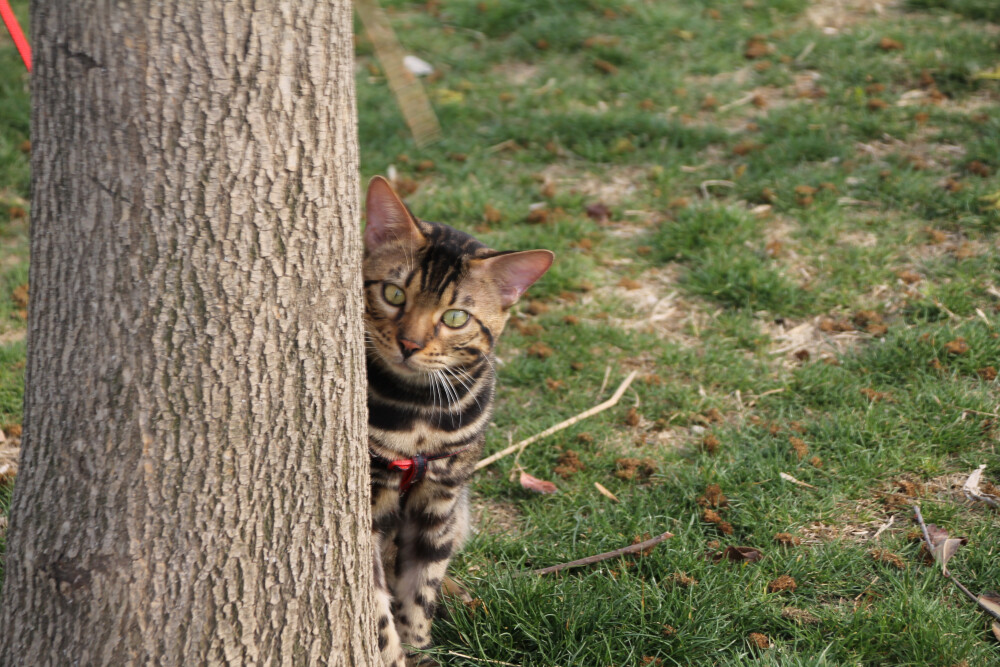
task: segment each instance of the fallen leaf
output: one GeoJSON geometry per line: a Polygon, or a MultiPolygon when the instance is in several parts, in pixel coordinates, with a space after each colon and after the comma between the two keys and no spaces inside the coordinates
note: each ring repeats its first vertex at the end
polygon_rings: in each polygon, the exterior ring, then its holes
{"type": "Polygon", "coordinates": [[[724,507],[728,507],[728,500],[718,484],[709,484],[706,488],[705,493],[697,499],[697,503],[703,507],[710,507],[715,508],[724,507]]]}
{"type": "Polygon", "coordinates": [[[473,597],[463,585],[458,581],[447,575],[442,582],[441,589],[441,595],[445,597],[450,597],[457,598],[467,605],[473,602],[473,597]]]}
{"type": "Polygon", "coordinates": [[[744,57],[748,59],[759,59],[769,54],[771,50],[770,46],[764,38],[760,36],[753,36],[747,40],[744,53],[744,57]]]}
{"type": "Polygon", "coordinates": [[[948,532],[940,528],[934,524],[927,524],[928,535],[931,541],[933,558],[941,565],[942,572],[946,575],[950,575],[946,566],[948,561],[953,557],[960,547],[968,543],[968,539],[963,537],[957,538],[953,538],[949,536],[948,532]]]}
{"type": "Polygon", "coordinates": [[[549,494],[559,491],[554,483],[539,479],[523,471],[520,473],[520,485],[524,488],[538,493],[549,494]]]}
{"type": "Polygon", "coordinates": [[[782,575],[768,583],[768,591],[772,593],[788,590],[793,592],[798,588],[795,579],[787,575],[782,575]]]}
{"type": "Polygon", "coordinates": [[[789,533],[778,533],[773,536],[775,541],[788,546],[796,546],[801,544],[801,538],[795,536],[789,533]]]}
{"type": "Polygon", "coordinates": [[[611,211],[605,204],[598,202],[586,206],[586,215],[592,219],[600,223],[605,223],[610,219],[611,211]]]}
{"type": "Polygon", "coordinates": [[[718,562],[724,559],[734,562],[739,562],[752,563],[762,560],[764,556],[762,552],[752,547],[734,546],[728,546],[725,550],[716,554],[712,558],[713,562],[718,562]]]}
{"type": "Polygon", "coordinates": [[[882,37],[878,45],[878,48],[885,51],[903,50],[904,46],[900,41],[887,37],[882,37]]]}
{"type": "Polygon", "coordinates": [[[801,481],[789,474],[784,472],[780,472],[779,475],[784,480],[806,488],[814,489],[818,488],[810,484],[801,481]]]}
{"type": "Polygon", "coordinates": [[[547,222],[550,214],[547,208],[537,208],[530,211],[528,215],[526,216],[525,221],[529,223],[536,224],[547,222]]]}
{"type": "Polygon", "coordinates": [[[686,588],[697,585],[698,581],[695,578],[688,575],[684,572],[677,572],[668,576],[665,580],[668,583],[686,588]]]}
{"type": "Polygon", "coordinates": [[[567,479],[576,473],[585,469],[584,465],[580,459],[576,451],[572,450],[567,450],[562,453],[557,461],[558,465],[554,468],[554,472],[564,479],[567,479]]]}
{"type": "Polygon", "coordinates": [[[618,67],[611,63],[605,60],[599,58],[594,60],[593,64],[595,68],[607,74],[611,75],[615,75],[618,71],[618,67]]]}
{"type": "Polygon", "coordinates": [[[14,288],[12,292],[12,296],[15,303],[19,308],[25,308],[28,306],[29,294],[29,288],[27,282],[14,288]]]}
{"type": "Polygon", "coordinates": [[[982,475],[986,468],[986,464],[981,464],[969,477],[963,486],[963,492],[970,500],[983,502],[995,508],[1000,508],[1000,497],[981,490],[981,481],[982,475]]]}
{"type": "Polygon", "coordinates": [[[986,178],[992,175],[992,169],[986,164],[978,160],[974,160],[966,165],[966,169],[971,173],[978,176],[986,178]]]}
{"type": "Polygon", "coordinates": [[[960,355],[966,353],[970,348],[963,337],[959,337],[945,344],[944,348],[949,353],[955,355],[960,355]]]}
{"type": "Polygon", "coordinates": [[[791,436],[789,439],[790,444],[800,460],[804,458],[809,452],[808,446],[804,440],[795,436],[791,436]]]}
{"type": "Polygon", "coordinates": [[[651,475],[656,472],[656,464],[651,458],[639,459],[631,457],[622,457],[615,460],[616,468],[615,477],[627,481],[635,479],[636,477],[647,478],[651,475]]]}
{"type": "Polygon", "coordinates": [[[712,523],[717,525],[720,531],[724,534],[729,535],[734,532],[733,526],[728,522],[722,519],[722,517],[714,510],[705,508],[702,515],[702,520],[708,523],[712,523]]]}
{"type": "Polygon", "coordinates": [[[899,569],[906,569],[906,564],[900,556],[887,550],[879,549],[875,549],[868,553],[876,561],[891,565],[899,569]]]}
{"type": "Polygon", "coordinates": [[[799,624],[815,624],[819,622],[819,618],[807,611],[801,609],[790,607],[784,607],[781,612],[781,617],[799,624]]]}
{"type": "Polygon", "coordinates": [[[546,359],[551,356],[554,352],[552,348],[545,344],[540,342],[536,342],[529,346],[527,350],[528,355],[541,359],[546,359]]]}
{"type": "Polygon", "coordinates": [[[598,492],[615,502],[619,502],[619,499],[611,492],[605,487],[598,482],[594,481],[594,485],[598,492]]]}

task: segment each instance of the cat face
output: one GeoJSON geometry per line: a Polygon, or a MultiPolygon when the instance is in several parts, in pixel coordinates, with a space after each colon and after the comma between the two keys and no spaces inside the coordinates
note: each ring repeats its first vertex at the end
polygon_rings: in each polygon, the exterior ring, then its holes
{"type": "Polygon", "coordinates": [[[472,237],[445,225],[417,220],[401,202],[385,179],[377,176],[370,182],[366,202],[367,223],[364,235],[365,251],[363,266],[366,306],[365,319],[368,347],[396,373],[405,376],[422,376],[444,368],[472,367],[490,355],[508,317],[510,307],[550,267],[554,254],[546,250],[505,253],[494,252],[472,237]]]}

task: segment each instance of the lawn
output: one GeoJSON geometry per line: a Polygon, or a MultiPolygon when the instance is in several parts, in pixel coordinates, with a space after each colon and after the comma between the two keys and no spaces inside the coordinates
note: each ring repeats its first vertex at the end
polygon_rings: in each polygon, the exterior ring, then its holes
{"type": "MultiPolygon", "coordinates": [[[[986,482],[1000,486],[1000,244],[1000,81],[985,74],[1000,65],[999,16],[990,0],[911,0],[910,4],[861,0],[716,0],[700,3],[588,0],[432,0],[426,3],[383,2],[406,50],[435,66],[424,84],[444,130],[441,142],[417,149],[359,23],[356,40],[362,177],[390,173],[417,215],[472,232],[497,249],[553,249],[557,263],[517,309],[499,346],[500,391],[489,451],[529,436],[606,399],[631,370],[639,374],[618,405],[484,469],[473,484],[478,529],[452,568],[476,602],[448,602],[449,616],[435,625],[435,656],[447,665],[595,666],[719,664],[830,665],[1000,665],[1000,647],[985,616],[922,557],[911,514],[918,502],[927,520],[969,540],[948,566],[972,592],[1000,589],[1000,514],[960,492],[969,472],[986,463],[986,482]],[[553,576],[515,576],[520,572],[611,550],[666,530],[675,535],[644,557],[626,557],[553,576]],[[556,483],[556,494],[537,495],[516,483],[519,470],[556,483]],[[746,563],[714,558],[729,546],[754,547],[764,558],[746,563]],[[617,502],[596,491],[595,482],[613,492],[617,502]]],[[[9,40],[0,42],[0,426],[19,424],[25,324],[20,291],[27,277],[27,82],[9,40]]]]}

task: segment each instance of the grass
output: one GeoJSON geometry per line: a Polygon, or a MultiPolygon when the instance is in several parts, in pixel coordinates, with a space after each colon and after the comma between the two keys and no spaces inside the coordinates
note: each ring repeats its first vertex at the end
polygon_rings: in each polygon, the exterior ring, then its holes
{"type": "MultiPolygon", "coordinates": [[[[601,401],[631,368],[641,374],[621,405],[526,449],[519,462],[528,473],[557,482],[559,493],[538,497],[511,482],[512,459],[485,470],[472,484],[480,527],[453,567],[482,605],[449,604],[451,615],[435,626],[436,651],[448,665],[476,666],[493,659],[521,665],[765,664],[780,665],[989,665],[1000,660],[983,615],[920,559],[909,506],[919,500],[927,519],[970,539],[951,567],[973,592],[996,588],[1000,575],[997,512],[964,502],[953,486],[984,462],[990,482],[998,485],[998,385],[988,369],[1000,365],[1000,255],[997,242],[1000,153],[1000,83],[974,76],[1000,63],[1000,29],[990,1],[917,0],[879,14],[841,15],[832,33],[804,0],[691,3],[493,0],[385,3],[406,49],[436,66],[426,84],[446,137],[425,151],[414,147],[365,36],[358,30],[358,98],[363,179],[394,167],[414,212],[473,232],[496,248],[552,248],[558,262],[519,307],[500,344],[501,386],[489,450],[528,436],[601,401]],[[676,535],[644,558],[615,560],[552,578],[514,577],[514,573],[606,551],[666,529],[676,535]],[[717,563],[707,557],[729,545],[754,546],[766,557],[754,564],[717,563]],[[705,519],[706,490],[714,483],[729,499],[715,510],[728,527],[705,519]],[[795,578],[796,589],[769,593],[768,584],[783,574],[795,578]],[[584,468],[555,472],[572,450],[584,468]],[[585,214],[597,202],[611,211],[606,221],[585,214]],[[646,463],[630,479],[621,458],[646,463]],[[596,493],[594,481],[614,491],[618,504],[596,493]],[[796,546],[774,540],[783,532],[801,540],[796,546]],[[766,635],[770,648],[760,648],[750,634],[766,635]],[[784,482],[784,472],[815,488],[784,482]]],[[[17,112],[0,115],[1,235],[0,336],[16,337],[25,327],[12,292],[26,277],[26,222],[9,211],[27,199],[26,82],[6,41],[0,53],[0,101],[17,112]]],[[[16,339],[0,353],[0,419],[18,423],[24,348],[16,339]]]]}

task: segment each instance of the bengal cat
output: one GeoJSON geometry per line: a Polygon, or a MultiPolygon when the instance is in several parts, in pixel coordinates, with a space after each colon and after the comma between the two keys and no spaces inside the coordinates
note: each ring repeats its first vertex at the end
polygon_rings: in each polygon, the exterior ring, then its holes
{"type": "Polygon", "coordinates": [[[551,251],[497,252],[455,228],[415,218],[382,177],[374,177],[367,191],[363,273],[366,305],[365,313],[375,582],[378,601],[378,641],[385,665],[403,667],[420,659],[409,651],[430,646],[432,619],[448,564],[468,533],[468,481],[481,454],[485,430],[491,418],[495,383],[493,350],[513,304],[553,263],[551,251]]]}

